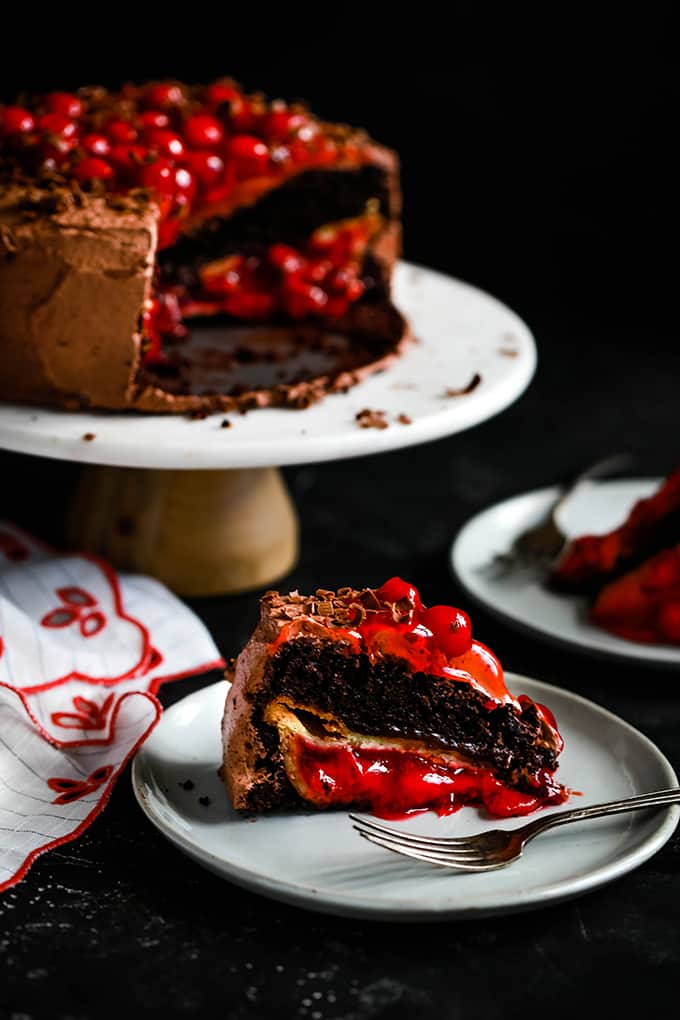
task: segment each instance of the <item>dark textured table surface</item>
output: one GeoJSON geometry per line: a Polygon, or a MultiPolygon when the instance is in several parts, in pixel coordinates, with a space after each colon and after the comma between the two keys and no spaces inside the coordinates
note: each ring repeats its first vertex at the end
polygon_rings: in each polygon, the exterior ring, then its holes
{"type": "MultiPolygon", "coordinates": [[[[499,499],[556,481],[599,456],[625,449],[639,454],[639,472],[657,475],[673,468],[678,456],[677,232],[670,215],[677,206],[677,161],[672,149],[679,91],[676,52],[664,55],[644,43],[645,12],[633,8],[634,46],[621,44],[622,9],[590,56],[579,47],[591,39],[595,12],[533,23],[526,37],[538,66],[516,49],[517,35],[497,23],[485,10],[478,45],[464,22],[453,31],[432,31],[433,19],[421,17],[427,43],[417,39],[418,18],[403,18],[404,36],[387,45],[384,26],[367,42],[370,28],[343,10],[328,33],[315,28],[314,45],[292,46],[305,20],[285,9],[286,31],[262,31],[262,10],[248,33],[220,32],[214,13],[154,20],[153,34],[130,36],[130,18],[107,19],[107,42],[119,27],[125,41],[105,49],[94,31],[87,46],[60,9],[54,9],[68,39],[39,30],[34,7],[25,4],[26,25],[20,32],[3,23],[21,63],[18,69],[9,50],[0,68],[0,95],[10,100],[19,91],[168,75],[204,81],[226,72],[274,95],[307,96],[325,115],[363,124],[403,155],[407,256],[464,277],[507,300],[528,321],[539,341],[539,371],[526,396],[501,416],[467,433],[417,449],[367,459],[289,469],[286,474],[301,515],[303,543],[299,567],[281,584],[302,589],[378,583],[395,572],[414,580],[431,603],[461,600],[447,567],[450,540],[468,516],[499,499]],[[577,40],[561,63],[553,48],[573,24],[577,40]]],[[[206,873],[169,845],[141,814],[124,775],[104,812],[81,839],[39,859],[21,884],[0,898],[0,1016],[17,1020],[197,1016],[235,1020],[494,1020],[501,1017],[653,1016],[676,998],[680,968],[680,834],[634,873],[574,901],[515,916],[428,925],[397,925],[323,917],[258,897],[206,873]]],[[[678,673],[614,664],[550,647],[474,610],[475,632],[495,649],[507,667],[586,694],[641,729],[680,768],[680,694],[678,673]]],[[[0,454],[0,513],[55,539],[75,470],[71,466],[0,454]]],[[[238,651],[256,619],[257,595],[195,602],[226,657],[238,651]]],[[[160,693],[166,706],[214,677],[177,682],[160,693]]],[[[663,17],[657,10],[648,18],[663,31],[663,17]]]]}
{"type": "MultiPolygon", "coordinates": [[[[679,964],[680,838],[677,834],[653,859],[628,876],[576,900],[521,915],[427,926],[355,921],[312,914],[248,893],[202,870],[167,843],[136,807],[127,774],[117,785],[108,808],[81,839],[39,859],[25,880],[0,899],[0,1012],[13,1019],[106,1017],[150,1011],[167,1016],[200,1015],[239,1018],[285,1017],[318,1020],[506,1017],[524,1015],[527,1009],[560,1017],[588,1010],[597,989],[612,1016],[650,1011],[676,990],[679,964]]],[[[501,416],[468,433],[419,448],[378,457],[287,470],[287,477],[301,516],[303,541],[301,563],[282,585],[308,590],[321,586],[376,584],[396,572],[413,580],[431,602],[464,601],[447,571],[447,553],[452,536],[469,515],[500,498],[557,480],[598,455],[629,448],[639,456],[640,474],[662,474],[674,464],[679,353],[662,334],[618,327],[615,336],[558,326],[556,315],[532,321],[542,355],[537,377],[523,398],[501,416]]],[[[680,764],[680,696],[677,673],[597,661],[523,636],[476,609],[475,629],[509,668],[573,689],[622,716],[654,740],[677,768],[680,764]]],[[[3,510],[44,533],[54,531],[74,473],[69,466],[2,455],[3,510]],[[50,519],[42,511],[46,491],[53,493],[50,519]]],[[[255,621],[257,597],[250,595],[195,602],[226,657],[238,651],[255,621]]],[[[170,684],[160,695],[166,706],[214,677],[170,684]]]]}

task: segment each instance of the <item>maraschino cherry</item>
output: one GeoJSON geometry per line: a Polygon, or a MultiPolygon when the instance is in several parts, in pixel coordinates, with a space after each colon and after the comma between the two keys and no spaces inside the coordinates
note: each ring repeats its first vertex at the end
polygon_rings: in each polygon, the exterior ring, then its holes
{"type": "Polygon", "coordinates": [[[27,134],[33,131],[35,126],[35,119],[32,113],[28,110],[19,106],[7,106],[0,111],[0,134],[7,136],[13,136],[27,134]]]}

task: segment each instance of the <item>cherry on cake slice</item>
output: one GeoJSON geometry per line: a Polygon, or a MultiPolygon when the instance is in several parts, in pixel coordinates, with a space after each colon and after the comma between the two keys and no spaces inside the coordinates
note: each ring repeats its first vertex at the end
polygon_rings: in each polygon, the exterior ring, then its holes
{"type": "Polygon", "coordinates": [[[416,588],[394,577],[380,588],[320,590],[314,595],[268,593],[262,598],[260,623],[237,660],[223,718],[223,776],[234,808],[248,812],[300,807],[322,809],[355,806],[392,819],[425,808],[445,815],[466,804],[481,805],[493,816],[523,815],[541,806],[564,802],[569,792],[554,779],[563,743],[551,712],[525,696],[514,697],[506,688],[500,663],[489,649],[472,638],[469,618],[461,610],[444,606],[424,607],[416,588]]]}
{"type": "Polygon", "coordinates": [[[305,107],[246,93],[229,79],[206,85],[159,82],[112,91],[92,87],[73,93],[51,92],[0,109],[0,398],[64,406],[175,412],[241,409],[270,405],[303,407],[329,392],[346,389],[399,354],[408,337],[407,325],[390,300],[390,275],[400,247],[400,196],[397,154],[373,141],[364,131],[320,120],[305,107]],[[217,318],[226,325],[257,327],[255,345],[246,350],[241,342],[207,347],[191,343],[192,322],[217,318]]]}

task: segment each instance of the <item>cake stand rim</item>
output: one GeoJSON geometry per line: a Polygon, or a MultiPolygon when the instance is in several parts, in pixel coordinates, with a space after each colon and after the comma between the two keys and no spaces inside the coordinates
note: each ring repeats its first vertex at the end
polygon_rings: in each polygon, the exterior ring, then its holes
{"type": "MultiPolygon", "coordinates": [[[[122,412],[82,412],[0,402],[0,450],[84,464],[175,470],[226,470],[315,463],[388,452],[448,437],[473,427],[504,411],[526,391],[535,373],[537,362],[536,342],[528,326],[509,306],[482,289],[440,271],[402,260],[396,265],[395,290],[406,290],[406,302],[397,293],[395,302],[411,322],[416,339],[394,365],[341,394],[333,394],[306,410],[258,409],[245,416],[222,412],[200,421],[187,421],[187,416],[122,412]],[[482,382],[473,393],[447,399],[445,385],[433,397],[434,412],[414,416],[410,425],[397,422],[396,405],[407,404],[409,384],[404,382],[399,399],[400,376],[408,375],[409,364],[420,353],[418,311],[410,306],[409,288],[414,291],[420,286],[450,290],[467,303],[472,321],[480,313],[503,324],[504,331],[486,339],[502,352],[503,336],[510,336],[516,346],[489,384],[482,373],[482,382]],[[356,411],[366,406],[377,409],[375,395],[379,402],[395,404],[388,429],[359,428],[353,420],[356,411]],[[238,435],[238,427],[257,417],[261,422],[264,416],[276,416],[271,430],[253,439],[230,441],[238,435]],[[178,443],[164,447],[147,423],[177,433],[179,425],[187,430],[178,443]],[[316,417],[336,419],[344,424],[342,428],[315,434],[305,427],[316,417]],[[220,433],[218,444],[212,434],[209,444],[196,444],[197,434],[211,427],[220,433]],[[276,423],[300,424],[295,435],[276,436],[276,423]],[[234,426],[228,430],[220,428],[222,419],[229,418],[234,426]]],[[[429,335],[423,341],[441,354],[447,342],[446,323],[442,323],[440,337],[429,335]]],[[[468,381],[477,371],[473,357],[468,364],[468,381]]],[[[452,355],[460,354],[458,346],[451,346],[452,355]]]]}

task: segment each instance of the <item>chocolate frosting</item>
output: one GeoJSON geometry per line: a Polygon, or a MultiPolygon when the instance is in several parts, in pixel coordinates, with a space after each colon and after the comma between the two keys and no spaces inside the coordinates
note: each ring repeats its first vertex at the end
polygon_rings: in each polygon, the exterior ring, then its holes
{"type": "MultiPolygon", "coordinates": [[[[151,195],[141,190],[123,194],[81,190],[75,182],[51,175],[32,180],[6,161],[0,203],[0,399],[49,404],[67,408],[128,409],[151,412],[209,412],[270,406],[305,407],[329,393],[345,390],[370,373],[383,368],[400,353],[409,336],[407,324],[388,300],[389,277],[400,247],[398,161],[394,153],[372,141],[364,132],[341,125],[322,125],[329,135],[351,141],[359,152],[358,164],[378,167],[388,196],[387,227],[370,245],[370,256],[382,279],[382,295],[371,303],[360,299],[343,321],[329,323],[327,327],[359,337],[361,354],[316,377],[283,385],[225,393],[193,389],[190,370],[178,389],[142,368],[140,327],[144,304],[149,297],[157,254],[159,210],[151,195]]],[[[200,242],[201,231],[220,219],[228,218],[240,207],[255,207],[271,189],[271,183],[260,190],[249,183],[224,206],[185,223],[185,236],[200,242]]],[[[80,92],[102,120],[138,101],[138,88],[128,85],[117,97],[98,87],[80,92]]],[[[322,172],[327,177],[352,165],[337,164],[322,172]]],[[[279,187],[298,172],[294,170],[274,186],[279,187]]]]}

